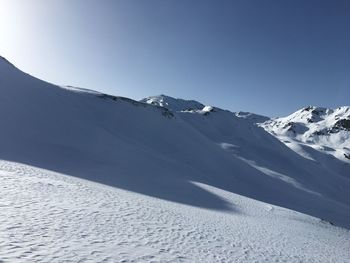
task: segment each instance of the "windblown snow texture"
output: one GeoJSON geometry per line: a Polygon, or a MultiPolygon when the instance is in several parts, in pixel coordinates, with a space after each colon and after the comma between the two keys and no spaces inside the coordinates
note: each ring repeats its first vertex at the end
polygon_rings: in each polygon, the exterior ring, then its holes
{"type": "Polygon", "coordinates": [[[199,188],[216,195],[230,203],[232,210],[228,212],[204,209],[180,204],[146,196],[112,187],[16,163],[0,161],[0,175],[1,179],[0,190],[1,209],[0,226],[0,258],[2,262],[163,262],[347,262],[350,257],[349,231],[342,228],[334,227],[328,222],[293,211],[254,200],[200,183],[195,183],[199,188]]]}

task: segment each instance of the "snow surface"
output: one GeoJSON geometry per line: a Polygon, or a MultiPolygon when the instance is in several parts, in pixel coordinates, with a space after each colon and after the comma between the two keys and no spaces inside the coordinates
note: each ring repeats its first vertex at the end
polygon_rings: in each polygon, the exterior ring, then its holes
{"type": "Polygon", "coordinates": [[[16,257],[28,262],[25,257],[31,249],[39,261],[58,261],[82,259],[93,261],[172,261],[215,261],[234,262],[269,261],[346,262],[349,258],[349,232],[345,228],[350,229],[350,167],[348,163],[304,144],[282,141],[260,127],[246,114],[239,114],[191,101],[162,96],[162,104],[147,99],[141,102],[73,87],[60,87],[37,79],[20,71],[7,61],[0,58],[0,159],[2,164],[0,179],[2,209],[0,239],[0,260],[13,261],[16,257]],[[300,148],[294,150],[289,144],[300,148]]]}
{"type": "Polygon", "coordinates": [[[191,183],[226,200],[232,207],[232,211],[217,211],[190,206],[162,200],[57,173],[11,162],[0,161],[1,182],[0,187],[1,213],[0,222],[0,259],[4,262],[350,262],[350,234],[348,230],[333,226],[325,221],[290,210],[251,199],[197,182],[191,183]]]}

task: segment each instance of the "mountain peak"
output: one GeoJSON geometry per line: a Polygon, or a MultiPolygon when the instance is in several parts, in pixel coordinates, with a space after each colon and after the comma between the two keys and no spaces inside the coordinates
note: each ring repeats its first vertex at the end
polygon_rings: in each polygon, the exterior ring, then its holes
{"type": "Polygon", "coordinates": [[[145,103],[154,105],[166,108],[172,111],[196,110],[200,110],[204,108],[206,106],[201,103],[197,101],[193,100],[187,100],[179,98],[175,98],[167,95],[161,94],[160,95],[147,97],[139,101],[145,103]]]}
{"type": "Polygon", "coordinates": [[[322,150],[322,152],[325,148],[327,153],[344,160],[350,156],[350,106],[344,106],[333,109],[323,107],[309,106],[301,109],[285,117],[277,118],[264,122],[261,126],[274,135],[283,139],[286,136],[293,140],[309,145],[314,148],[322,150]]]}

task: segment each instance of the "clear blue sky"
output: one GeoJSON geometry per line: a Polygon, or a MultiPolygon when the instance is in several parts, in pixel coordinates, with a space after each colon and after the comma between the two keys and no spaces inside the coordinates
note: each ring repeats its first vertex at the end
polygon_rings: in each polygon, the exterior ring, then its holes
{"type": "Polygon", "coordinates": [[[73,0],[46,1],[32,0],[0,0],[0,53],[24,71],[50,82],[77,86],[137,99],[150,95],[165,94],[172,96],[198,100],[205,103],[236,111],[243,110],[274,116],[287,114],[307,105],[334,107],[350,104],[350,1],[328,0],[254,0],[231,1],[217,0],[208,1],[174,0],[117,0],[113,1],[73,0]]]}

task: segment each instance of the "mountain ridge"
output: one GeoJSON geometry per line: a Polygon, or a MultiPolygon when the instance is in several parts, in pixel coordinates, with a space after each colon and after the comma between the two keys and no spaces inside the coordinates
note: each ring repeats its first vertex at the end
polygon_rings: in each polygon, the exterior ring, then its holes
{"type": "Polygon", "coordinates": [[[350,136],[350,106],[344,106],[334,109],[311,106],[308,106],[297,111],[285,117],[275,118],[267,121],[261,124],[262,127],[275,136],[283,141],[285,137],[298,143],[303,143],[323,152],[330,154],[339,159],[346,162],[349,160],[350,136]]]}
{"type": "Polygon", "coordinates": [[[121,97],[64,88],[42,81],[0,62],[0,75],[2,95],[0,99],[0,117],[2,121],[2,128],[0,132],[0,159],[28,164],[158,198],[174,202],[215,210],[234,210],[234,206],[223,199],[197,186],[194,182],[203,183],[227,191],[308,214],[349,228],[349,222],[345,219],[350,216],[348,187],[350,183],[346,175],[350,171],[347,164],[321,153],[313,152],[314,160],[307,159],[251,121],[247,121],[244,114],[237,115],[228,111],[195,103],[198,107],[203,105],[202,109],[186,109],[178,106],[179,111],[172,111],[158,105],[154,106],[121,97]]]}

